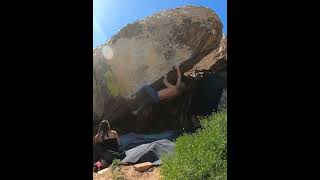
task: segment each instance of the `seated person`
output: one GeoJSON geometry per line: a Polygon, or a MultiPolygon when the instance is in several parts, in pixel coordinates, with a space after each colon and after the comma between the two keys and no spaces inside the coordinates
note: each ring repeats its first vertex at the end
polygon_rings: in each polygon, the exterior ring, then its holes
{"type": "Polygon", "coordinates": [[[112,130],[111,131],[110,124],[107,120],[104,120],[100,122],[98,131],[93,140],[93,153],[94,171],[96,172],[110,165],[111,164],[113,159],[116,158],[118,153],[120,144],[120,140],[118,135],[116,131],[112,130]]]}

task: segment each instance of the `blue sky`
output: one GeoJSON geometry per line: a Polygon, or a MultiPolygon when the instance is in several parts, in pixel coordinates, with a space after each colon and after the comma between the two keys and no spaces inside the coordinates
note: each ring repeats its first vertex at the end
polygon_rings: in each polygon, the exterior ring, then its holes
{"type": "Polygon", "coordinates": [[[127,24],[143,18],[165,9],[173,8],[186,5],[205,6],[210,8],[216,12],[220,18],[222,22],[224,27],[223,32],[226,33],[227,31],[227,0],[93,0],[93,47],[95,47],[106,42],[109,39],[123,27],[127,24]]]}

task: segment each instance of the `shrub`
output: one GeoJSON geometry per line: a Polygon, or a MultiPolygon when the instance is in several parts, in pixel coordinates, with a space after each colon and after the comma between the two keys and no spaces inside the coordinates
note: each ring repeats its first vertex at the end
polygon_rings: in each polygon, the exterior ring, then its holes
{"type": "Polygon", "coordinates": [[[114,170],[119,167],[120,163],[120,160],[118,159],[114,159],[110,167],[111,167],[112,170],[114,170]]]}
{"type": "Polygon", "coordinates": [[[162,160],[161,173],[164,179],[174,180],[177,179],[181,180],[188,179],[196,180],[211,179],[227,179],[227,109],[223,109],[218,112],[207,117],[203,117],[201,120],[202,129],[193,134],[185,134],[179,137],[176,142],[175,152],[171,155],[163,155],[162,160]]]}

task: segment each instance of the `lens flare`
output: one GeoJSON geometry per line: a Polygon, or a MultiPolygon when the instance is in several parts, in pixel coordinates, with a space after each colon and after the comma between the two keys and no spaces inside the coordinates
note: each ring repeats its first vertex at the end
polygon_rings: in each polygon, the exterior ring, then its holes
{"type": "Polygon", "coordinates": [[[111,60],[113,57],[113,52],[112,48],[106,45],[106,46],[103,47],[102,51],[103,55],[107,60],[111,60]]]}

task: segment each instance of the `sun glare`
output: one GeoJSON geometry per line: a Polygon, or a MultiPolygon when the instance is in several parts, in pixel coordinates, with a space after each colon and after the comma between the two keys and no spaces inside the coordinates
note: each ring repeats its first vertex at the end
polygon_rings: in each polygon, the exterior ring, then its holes
{"type": "Polygon", "coordinates": [[[106,46],[103,47],[102,51],[103,55],[107,60],[111,60],[113,57],[113,52],[112,48],[106,45],[106,46]]]}

